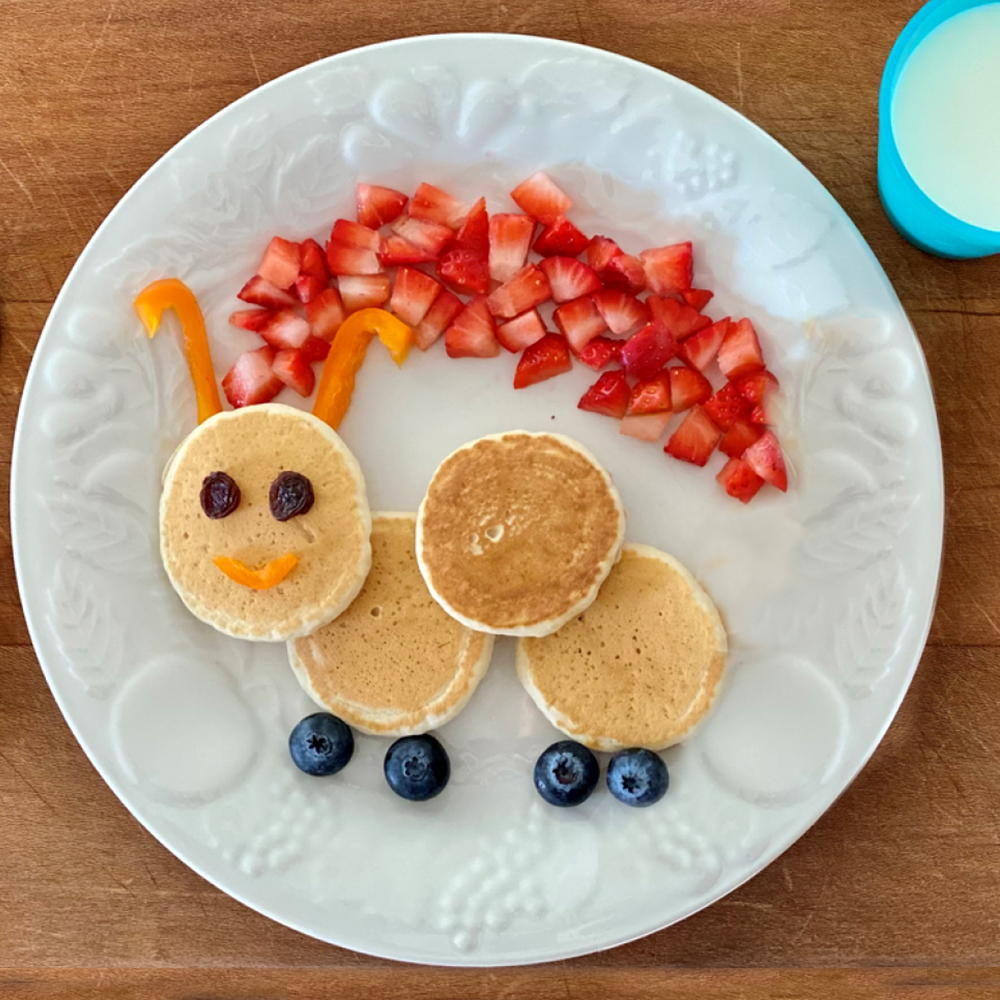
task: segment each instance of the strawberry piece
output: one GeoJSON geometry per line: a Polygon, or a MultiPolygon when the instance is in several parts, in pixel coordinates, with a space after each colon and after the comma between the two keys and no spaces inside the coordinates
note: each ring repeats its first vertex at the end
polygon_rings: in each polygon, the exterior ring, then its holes
{"type": "Polygon", "coordinates": [[[389,188],[359,183],[356,188],[357,218],[359,223],[373,229],[392,222],[403,212],[407,202],[407,196],[399,191],[389,188]]]}
{"type": "Polygon", "coordinates": [[[443,190],[425,182],[419,185],[411,200],[409,211],[412,218],[439,224],[454,230],[459,228],[469,213],[469,207],[443,190]]]}
{"type": "Polygon", "coordinates": [[[712,319],[702,315],[692,308],[672,297],[662,297],[651,294],[647,300],[647,304],[653,314],[673,335],[679,341],[712,325],[712,319]]]}
{"type": "Polygon", "coordinates": [[[255,275],[244,286],[237,295],[239,299],[250,304],[261,306],[270,310],[275,310],[290,307],[297,305],[297,299],[293,296],[260,276],[255,275]]]}
{"type": "Polygon", "coordinates": [[[451,358],[476,357],[482,358],[499,356],[501,349],[496,337],[494,319],[484,296],[477,296],[458,314],[445,333],[446,352],[451,358]]]}
{"type": "MultiPolygon", "coordinates": [[[[293,389],[303,397],[307,397],[312,393],[315,383],[315,374],[309,362],[300,350],[281,350],[276,353],[271,366],[274,373],[283,383],[293,389]]],[[[328,351],[330,345],[326,345],[328,351]]]]}
{"type": "Polygon", "coordinates": [[[595,370],[599,370],[614,362],[620,362],[622,342],[601,336],[597,336],[588,342],[582,350],[577,353],[577,357],[582,363],[595,370]]]}
{"type": "Polygon", "coordinates": [[[728,430],[736,419],[745,419],[750,416],[751,406],[736,387],[729,383],[725,383],[704,405],[705,410],[717,426],[723,430],[728,430]]]}
{"type": "Polygon", "coordinates": [[[563,256],[551,256],[541,261],[539,266],[548,279],[553,300],[558,303],[568,302],[601,289],[601,281],[595,271],[587,265],[571,257],[563,256]]]}
{"type": "Polygon", "coordinates": [[[638,255],[645,271],[646,281],[651,291],[658,295],[666,295],[690,289],[692,285],[693,269],[693,254],[691,241],[674,245],[644,250],[638,255]]]}
{"type": "Polygon", "coordinates": [[[592,238],[586,250],[587,262],[597,273],[602,274],[613,259],[623,253],[616,242],[604,236],[599,235],[592,238]]]}
{"type": "Polygon", "coordinates": [[[340,243],[328,242],[326,246],[327,264],[332,275],[375,275],[381,272],[382,268],[376,255],[373,251],[358,247],[351,247],[340,243]]]}
{"type": "Polygon", "coordinates": [[[228,401],[235,409],[250,405],[269,402],[280,392],[284,384],[273,371],[271,366],[276,354],[272,347],[266,345],[260,348],[246,352],[239,356],[232,367],[222,380],[222,387],[228,401]]]}
{"type": "Polygon", "coordinates": [[[490,290],[490,276],[486,258],[474,251],[459,246],[448,251],[441,256],[437,270],[440,280],[454,291],[467,294],[488,294],[490,290]]]}
{"type": "Polygon", "coordinates": [[[527,264],[512,277],[489,295],[487,301],[493,315],[505,318],[511,318],[548,300],[552,294],[546,274],[533,264],[527,264]]]}
{"type": "Polygon", "coordinates": [[[577,408],[620,419],[625,416],[629,400],[629,385],[624,372],[619,370],[603,373],[596,382],[583,394],[577,408]]]}
{"type": "Polygon", "coordinates": [[[420,323],[428,312],[441,289],[440,284],[433,278],[423,272],[407,267],[403,267],[397,272],[388,308],[408,325],[414,327],[420,323]]]}
{"type": "Polygon", "coordinates": [[[287,289],[291,287],[299,273],[301,262],[301,246],[297,243],[276,236],[271,239],[266,249],[261,263],[256,274],[280,289],[287,289]]]}
{"type": "Polygon", "coordinates": [[[380,248],[380,236],[375,230],[362,225],[356,222],[344,219],[337,219],[334,225],[328,242],[337,243],[351,247],[357,247],[375,252],[380,248]]]}
{"type": "Polygon", "coordinates": [[[571,370],[572,364],[569,348],[564,338],[549,332],[539,340],[526,347],[518,363],[514,377],[514,389],[520,389],[535,384],[571,370]]]}
{"type": "Polygon", "coordinates": [[[489,216],[487,211],[485,198],[480,198],[469,211],[455,237],[455,246],[469,250],[486,259],[489,253],[489,216]]]}
{"type": "Polygon", "coordinates": [[[436,258],[452,240],[454,235],[449,227],[436,223],[404,215],[395,220],[391,226],[393,232],[418,248],[431,254],[436,258]]]}
{"type": "Polygon", "coordinates": [[[420,350],[425,351],[437,341],[464,307],[464,303],[454,294],[446,289],[442,289],[435,299],[433,304],[423,319],[414,330],[415,343],[420,350]]]}
{"type": "Polygon", "coordinates": [[[536,309],[532,309],[498,326],[496,331],[497,339],[504,348],[513,353],[517,353],[542,339],[547,333],[545,325],[536,309]]]}
{"type": "Polygon", "coordinates": [[[705,328],[683,340],[679,346],[678,351],[679,356],[690,366],[700,371],[704,371],[714,359],[732,322],[728,317],[705,328]]]}
{"type": "Polygon", "coordinates": [[[331,346],[329,342],[317,336],[311,334],[297,351],[307,362],[311,363],[324,360],[328,354],[331,346]]]}
{"type": "Polygon", "coordinates": [[[522,210],[533,218],[546,225],[554,223],[560,216],[564,216],[572,206],[572,200],[544,173],[539,171],[518,185],[511,193],[512,199],[522,210]]]}
{"type": "Polygon", "coordinates": [[[383,306],[390,296],[390,285],[388,276],[383,274],[366,276],[343,276],[338,280],[339,289],[345,311],[349,314],[364,308],[375,308],[383,306]]]}
{"type": "Polygon", "coordinates": [[[559,306],[554,312],[553,317],[554,321],[569,343],[574,353],[579,355],[593,339],[597,337],[607,329],[605,322],[590,296],[585,296],[559,306]]]}
{"type": "Polygon", "coordinates": [[[754,406],[762,405],[770,393],[779,389],[779,381],[769,370],[764,370],[735,378],[734,383],[746,400],[754,406]]]}
{"type": "Polygon", "coordinates": [[[228,322],[233,326],[253,332],[260,332],[273,316],[273,311],[266,309],[235,310],[230,316],[228,322]]]}
{"type": "Polygon", "coordinates": [[[542,256],[561,256],[575,258],[587,248],[591,240],[563,216],[560,216],[550,224],[546,226],[535,241],[533,247],[534,251],[542,256]]]}
{"type": "Polygon", "coordinates": [[[646,276],[641,262],[636,258],[628,254],[620,253],[610,261],[601,273],[601,277],[606,286],[623,290],[633,294],[637,294],[646,288],[646,276]]]}
{"type": "Polygon", "coordinates": [[[382,266],[386,268],[404,265],[431,262],[437,259],[436,255],[413,245],[398,235],[392,234],[381,239],[377,257],[382,266]]]}
{"type": "Polygon", "coordinates": [[[336,288],[327,288],[305,305],[305,313],[313,335],[327,342],[331,342],[345,317],[345,310],[340,294],[336,288]]]}
{"type": "Polygon", "coordinates": [[[702,311],[708,303],[714,296],[713,292],[708,290],[692,288],[680,291],[681,298],[690,306],[698,311],[702,311]]]}
{"type": "Polygon", "coordinates": [[[651,378],[637,382],[632,388],[627,413],[631,415],[642,415],[652,413],[672,412],[672,389],[668,371],[662,371],[651,378]]]}
{"type": "Polygon", "coordinates": [[[677,347],[675,339],[665,327],[654,320],[632,335],[623,345],[621,356],[623,367],[630,376],[640,379],[649,379],[664,367],[667,362],[676,355],[677,347]]]}
{"type": "Polygon", "coordinates": [[[309,336],[311,332],[309,323],[298,315],[295,311],[286,309],[275,313],[268,324],[260,331],[260,335],[264,341],[276,350],[292,349],[299,348],[309,336]]]}
{"type": "Polygon", "coordinates": [[[513,277],[525,264],[535,224],[531,218],[525,215],[506,213],[497,213],[489,219],[488,233],[489,243],[489,274],[492,279],[502,283],[513,277]]]}
{"type": "Polygon", "coordinates": [[[756,474],[747,462],[735,456],[729,460],[716,477],[717,481],[722,484],[728,494],[745,504],[749,503],[764,484],[764,480],[756,474]]]}
{"type": "Polygon", "coordinates": [[[324,250],[316,240],[310,238],[303,241],[301,245],[301,255],[300,276],[307,276],[327,281],[329,277],[324,250]]]}
{"type": "Polygon", "coordinates": [[[743,456],[743,460],[765,481],[782,491],[786,491],[788,483],[786,466],[782,452],[775,435],[769,431],[765,431],[759,439],[747,449],[743,456]]]}
{"type": "Polygon", "coordinates": [[[710,383],[700,372],[684,367],[673,367],[668,370],[671,386],[672,408],[674,412],[680,412],[698,404],[706,402],[712,395],[712,387],[710,383]]]}
{"type": "Polygon", "coordinates": [[[730,458],[739,458],[743,456],[744,452],[762,436],[762,430],[749,421],[743,418],[736,418],[726,432],[719,445],[720,450],[730,458]]]}
{"type": "Polygon", "coordinates": [[[655,442],[660,439],[673,414],[669,410],[659,413],[637,414],[626,414],[621,423],[620,433],[644,441],[655,442]]]}
{"type": "Polygon", "coordinates": [[[318,296],[321,292],[328,287],[328,278],[318,278],[311,275],[301,274],[295,279],[294,288],[298,297],[303,304],[308,303],[318,296]]]}
{"type": "Polygon", "coordinates": [[[673,457],[700,466],[705,466],[721,436],[721,432],[701,406],[695,406],[686,416],[669,440],[664,451],[673,457]]]}
{"type": "Polygon", "coordinates": [[[727,333],[717,355],[720,369],[728,379],[733,380],[743,375],[763,370],[765,366],[760,343],[751,321],[747,319],[741,319],[733,325],[727,333]]]}
{"type": "Polygon", "coordinates": [[[604,288],[593,294],[594,302],[611,331],[616,334],[624,334],[649,321],[650,315],[648,307],[633,295],[620,289],[604,288]]]}

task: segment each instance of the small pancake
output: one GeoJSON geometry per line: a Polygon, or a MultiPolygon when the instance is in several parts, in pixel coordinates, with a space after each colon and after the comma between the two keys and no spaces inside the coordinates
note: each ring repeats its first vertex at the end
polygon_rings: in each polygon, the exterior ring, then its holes
{"type": "Polygon", "coordinates": [[[312,632],[342,612],[360,591],[371,565],[370,515],[360,466],[334,430],[311,414],[280,404],[261,404],[218,414],[205,421],[181,444],[166,468],[160,506],[160,545],[162,559],[170,581],[188,608],[200,619],[232,637],[261,641],[282,641],[312,632]],[[310,510],[281,523],[272,516],[268,500],[271,483],[281,471],[296,471],[310,479],[315,499],[310,510]],[[284,579],[270,589],[255,590],[229,579],[212,561],[217,556],[231,557],[254,570],[290,552],[299,560],[284,579]],[[211,520],[201,508],[200,493],[204,477],[219,470],[233,477],[242,494],[239,506],[226,517],[211,520]]]}
{"type": "Polygon", "coordinates": [[[658,751],[687,737],[710,708],[719,689],[727,657],[727,636],[714,604],[690,573],[672,557],[647,545],[628,545],[590,608],[552,636],[519,640],[516,661],[518,676],[530,696],[555,727],[594,750],[609,751],[638,746],[658,751]]]}
{"type": "Polygon", "coordinates": [[[373,552],[372,567],[361,593],[344,613],[315,633],[287,644],[292,668],[304,689],[316,703],[366,733],[390,736],[418,734],[441,726],[462,710],[487,670],[492,652],[494,636],[472,631],[447,615],[431,597],[417,567],[414,546],[416,517],[412,514],[375,514],[371,539],[373,552]]]}
{"type": "Polygon", "coordinates": [[[448,613],[472,629],[499,634],[537,636],[549,635],[590,605],[622,550],[625,521],[624,508],[610,476],[584,447],[561,435],[518,431],[485,437],[461,447],[442,462],[433,477],[419,511],[417,523],[417,559],[431,593],[448,613]]]}

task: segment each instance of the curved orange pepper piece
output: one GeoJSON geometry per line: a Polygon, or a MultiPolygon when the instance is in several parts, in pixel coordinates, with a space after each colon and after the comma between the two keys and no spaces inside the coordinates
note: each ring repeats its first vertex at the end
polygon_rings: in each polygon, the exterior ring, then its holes
{"type": "Polygon", "coordinates": [[[223,410],[215,377],[203,316],[194,294],[183,282],[175,277],[154,282],[146,287],[135,299],[134,306],[150,339],[157,333],[164,310],[173,307],[179,318],[183,328],[185,353],[196,394],[199,424],[223,410]]]}
{"type": "Polygon", "coordinates": [[[235,582],[256,590],[266,590],[280,583],[299,561],[294,554],[288,553],[273,560],[258,570],[252,570],[239,560],[224,556],[216,556],[213,560],[214,564],[229,578],[235,582]]]}
{"type": "Polygon", "coordinates": [[[364,359],[368,345],[376,334],[385,345],[398,366],[402,364],[413,342],[413,331],[396,317],[382,309],[368,308],[351,314],[338,329],[322,369],[313,414],[336,429],[345,415],[350,403],[356,375],[364,359]]]}

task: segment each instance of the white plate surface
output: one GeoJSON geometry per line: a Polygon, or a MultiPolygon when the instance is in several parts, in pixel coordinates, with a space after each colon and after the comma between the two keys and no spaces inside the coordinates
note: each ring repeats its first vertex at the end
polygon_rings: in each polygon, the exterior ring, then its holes
{"type": "Polygon", "coordinates": [[[714,901],[759,871],[798,838],[840,794],[874,750],[910,682],[929,628],[939,571],[943,517],[941,449],[926,366],[911,326],[875,257],[835,201],[795,159],[740,115],[681,81],[614,55],[560,42],[512,36],[442,36],[403,40],[354,51],[305,67],[252,93],[204,124],[158,162],[126,196],[85,249],[53,308],[31,367],[19,417],[13,467],[12,509],[18,577],[33,641],[55,697],[83,748],[124,804],[169,849],[221,889],[277,921],[339,945],[395,959],[465,965],[513,964],[561,958],[615,945],[677,921],[714,901]],[[531,763],[556,735],[516,684],[509,640],[500,641],[490,673],[465,713],[441,731],[454,765],[448,793],[420,808],[394,798],[381,777],[382,740],[363,738],[351,767],[325,784],[296,773],[284,748],[291,725],[312,708],[287,667],[284,648],[226,639],[190,616],[169,587],[156,553],[156,514],[161,466],[195,422],[193,394],[177,343],[170,335],[147,343],[130,304],[135,293],[154,278],[176,274],[190,284],[205,308],[219,374],[255,339],[225,324],[270,235],[323,237],[334,217],[351,214],[358,178],[410,190],[423,178],[502,211],[512,184],[542,166],[573,195],[580,228],[616,237],[630,250],[691,238],[696,248],[696,285],[717,290],[709,313],[751,316],[787,394],[780,432],[795,474],[788,496],[766,490],[748,509],[724,496],[711,474],[668,459],[655,447],[618,436],[615,422],[574,409],[593,373],[584,368],[520,393],[510,387],[515,359],[449,361],[440,347],[395,369],[384,350],[369,353],[342,434],[363,465],[373,509],[415,510],[439,460],[468,439],[510,428],[551,429],[579,438],[613,473],[629,514],[628,538],[665,548],[686,563],[714,596],[731,631],[731,675],[717,710],[693,739],[667,753],[672,789],[656,808],[630,811],[601,793],[577,811],[548,810],[531,788],[531,763]]]}

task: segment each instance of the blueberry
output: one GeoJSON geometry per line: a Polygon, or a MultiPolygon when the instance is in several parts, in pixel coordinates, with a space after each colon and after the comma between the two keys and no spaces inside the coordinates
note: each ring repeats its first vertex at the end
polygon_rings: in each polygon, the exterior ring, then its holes
{"type": "Polygon", "coordinates": [[[308,774],[316,776],[332,775],[343,769],[351,759],[354,751],[354,739],[350,727],[339,718],[329,713],[316,713],[302,719],[293,729],[289,738],[289,750],[293,761],[299,769],[308,774]]]}
{"type": "Polygon", "coordinates": [[[611,759],[608,766],[606,781],[611,794],[622,803],[636,807],[646,807],[661,800],[668,789],[669,779],[667,767],[658,754],[643,748],[629,748],[617,752],[611,759]]]}
{"type": "Polygon", "coordinates": [[[599,781],[599,764],[594,754],[582,744],[567,740],[555,743],[545,750],[537,760],[534,771],[535,786],[542,798],[551,805],[562,807],[576,806],[584,802],[591,794],[599,781]]]}
{"type": "Polygon", "coordinates": [[[384,760],[384,773],[390,788],[400,797],[414,801],[424,801],[434,797],[444,790],[450,778],[450,762],[446,750],[434,736],[427,734],[400,738],[389,747],[384,760]]]}

